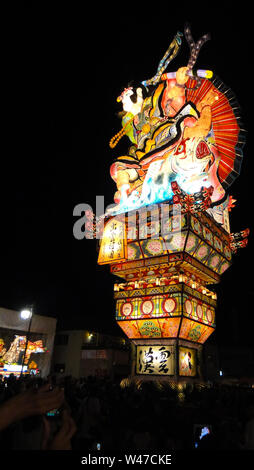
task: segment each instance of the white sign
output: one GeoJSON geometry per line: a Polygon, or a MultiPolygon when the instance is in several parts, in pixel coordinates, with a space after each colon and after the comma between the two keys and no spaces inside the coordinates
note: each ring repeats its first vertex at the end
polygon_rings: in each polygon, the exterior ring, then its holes
{"type": "Polygon", "coordinates": [[[157,346],[145,345],[143,346],[137,346],[137,353],[136,372],[137,374],[164,375],[174,375],[174,350],[173,346],[167,345],[168,346],[159,345],[157,346]]]}
{"type": "MultiPolygon", "coordinates": [[[[5,365],[3,370],[5,371],[12,372],[21,372],[22,368],[22,365],[5,365]]],[[[26,371],[27,370],[27,366],[23,366],[23,371],[26,371]]]]}

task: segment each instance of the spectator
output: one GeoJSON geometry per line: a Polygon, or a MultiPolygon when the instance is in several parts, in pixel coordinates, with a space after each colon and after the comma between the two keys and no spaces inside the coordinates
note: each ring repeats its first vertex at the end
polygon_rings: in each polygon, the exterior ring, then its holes
{"type": "MultiPolygon", "coordinates": [[[[70,415],[67,409],[63,410],[61,423],[58,432],[49,439],[50,431],[50,424],[44,416],[46,412],[59,408],[64,404],[64,391],[58,388],[51,390],[51,385],[47,384],[40,387],[33,387],[27,382],[27,390],[21,392],[10,398],[6,392],[7,399],[0,404],[0,431],[3,435],[4,430],[8,429],[7,437],[11,438],[12,442],[10,442],[8,447],[14,450],[37,450],[41,449],[56,450],[69,450],[71,447],[71,439],[76,431],[75,424],[70,415]]],[[[13,389],[13,379],[7,382],[8,388],[13,389]]],[[[20,389],[24,389],[25,380],[23,385],[20,389]]]]}
{"type": "Polygon", "coordinates": [[[211,425],[213,433],[200,441],[200,448],[207,449],[233,450],[238,449],[253,449],[254,408],[253,403],[254,390],[223,386],[211,386],[203,387],[192,385],[181,390],[181,400],[176,387],[166,383],[162,385],[155,382],[126,382],[124,388],[108,378],[84,377],[79,380],[68,377],[60,378],[58,385],[55,377],[51,377],[51,381],[56,385],[53,389],[41,379],[22,377],[18,380],[13,376],[0,382],[0,443],[6,448],[30,450],[34,449],[95,451],[99,442],[102,450],[150,450],[177,449],[185,450],[194,448],[194,430],[196,424],[206,423],[211,425]],[[46,419],[45,412],[59,407],[62,411],[56,426],[46,419]]]}

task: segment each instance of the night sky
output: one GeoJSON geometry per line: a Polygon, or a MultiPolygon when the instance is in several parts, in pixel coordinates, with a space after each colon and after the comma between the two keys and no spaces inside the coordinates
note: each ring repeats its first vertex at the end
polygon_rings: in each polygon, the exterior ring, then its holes
{"type": "MultiPolygon", "coordinates": [[[[186,11],[180,6],[174,13],[166,2],[153,15],[151,9],[138,15],[134,5],[123,12],[117,11],[104,13],[93,8],[89,11],[26,7],[11,11],[4,19],[6,31],[2,61],[2,96],[4,101],[1,167],[1,263],[0,306],[17,310],[30,303],[35,303],[35,313],[57,317],[59,328],[87,328],[117,334],[122,333],[114,319],[113,285],[115,280],[109,273],[109,266],[97,266],[96,242],[92,240],[75,240],[72,233],[74,221],[73,210],[76,204],[89,203],[95,211],[95,195],[105,195],[105,207],[113,201],[115,186],[109,174],[109,167],[113,159],[127,150],[129,142],[126,136],[114,150],[109,149],[108,141],[122,128],[117,114],[122,108],[115,100],[130,80],[143,80],[153,76],[160,60],[177,31],[183,31],[185,21],[190,22],[194,39],[198,40],[203,34],[210,32],[212,39],[202,47],[196,66],[210,69],[233,90],[242,109],[244,128],[248,131],[241,174],[231,187],[229,192],[237,201],[237,206],[231,213],[231,231],[236,232],[249,227],[251,231],[248,247],[237,252],[233,265],[223,276],[220,285],[216,287],[218,299],[216,340],[220,343],[224,341],[253,344],[254,312],[253,265],[253,208],[252,204],[253,168],[252,130],[253,80],[249,67],[253,56],[252,28],[249,11],[210,10],[208,5],[203,12],[186,11]]],[[[188,45],[185,41],[178,56],[169,66],[167,71],[175,71],[180,66],[186,65],[189,57],[188,45]]]]}

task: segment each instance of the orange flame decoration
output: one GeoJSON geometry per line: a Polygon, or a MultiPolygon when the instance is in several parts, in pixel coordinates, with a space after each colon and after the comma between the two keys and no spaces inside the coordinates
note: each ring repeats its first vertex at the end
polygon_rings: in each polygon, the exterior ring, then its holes
{"type": "Polygon", "coordinates": [[[229,196],[228,209],[229,213],[235,206],[235,203],[238,201],[231,196],[229,196]]]}

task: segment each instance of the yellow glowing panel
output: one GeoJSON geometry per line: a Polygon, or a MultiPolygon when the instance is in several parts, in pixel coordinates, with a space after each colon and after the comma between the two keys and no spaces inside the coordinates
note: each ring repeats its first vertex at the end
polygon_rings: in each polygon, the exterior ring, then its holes
{"type": "Polygon", "coordinates": [[[213,307],[195,299],[192,297],[188,297],[187,299],[184,295],[183,308],[183,312],[184,316],[188,317],[201,323],[203,323],[211,326],[215,326],[215,311],[213,307]]]}
{"type": "Polygon", "coordinates": [[[137,322],[138,324],[138,322],[134,320],[133,321],[129,320],[131,321],[119,321],[117,322],[118,324],[126,335],[127,335],[127,337],[131,339],[140,338],[142,337],[138,329],[137,322]]]}
{"type": "MultiPolygon", "coordinates": [[[[130,300],[130,298],[118,300],[116,304],[116,318],[120,320],[143,319],[163,317],[172,316],[177,316],[181,315],[181,300],[180,295],[172,294],[170,295],[158,295],[142,297],[138,297],[130,300]]],[[[154,289],[149,289],[156,291],[155,287],[154,289]]]]}
{"type": "Polygon", "coordinates": [[[189,376],[193,377],[196,376],[196,350],[191,348],[181,347],[179,347],[179,375],[182,376],[189,376]]]}
{"type": "Polygon", "coordinates": [[[165,338],[173,338],[177,337],[179,328],[180,320],[180,318],[164,318],[158,320],[162,333],[162,337],[165,338]]]}
{"type": "Polygon", "coordinates": [[[137,346],[136,367],[136,374],[155,375],[174,375],[174,350],[173,346],[169,345],[164,346],[162,345],[155,346],[153,345],[144,345],[140,346],[137,346]]]}
{"type": "Polygon", "coordinates": [[[168,235],[165,236],[165,246],[169,253],[180,252],[184,250],[185,242],[187,234],[187,230],[183,232],[175,233],[173,232],[168,235]]]}
{"type": "Polygon", "coordinates": [[[109,220],[104,228],[104,230],[100,248],[98,260],[98,264],[108,264],[118,262],[126,259],[126,235],[125,224],[121,221],[116,218],[112,218],[110,221],[109,220]]]}
{"type": "Polygon", "coordinates": [[[188,319],[187,318],[183,318],[179,336],[180,338],[203,344],[208,338],[212,333],[215,329],[211,327],[188,319]]]}
{"type": "Polygon", "coordinates": [[[138,297],[133,299],[122,299],[117,301],[116,304],[116,318],[120,320],[121,319],[122,320],[127,319],[125,320],[137,319],[141,315],[138,308],[139,301],[138,297]]]}
{"type": "Polygon", "coordinates": [[[162,336],[160,327],[159,323],[157,319],[148,319],[146,320],[140,320],[138,321],[138,325],[140,333],[143,338],[157,338],[162,336]]]}

